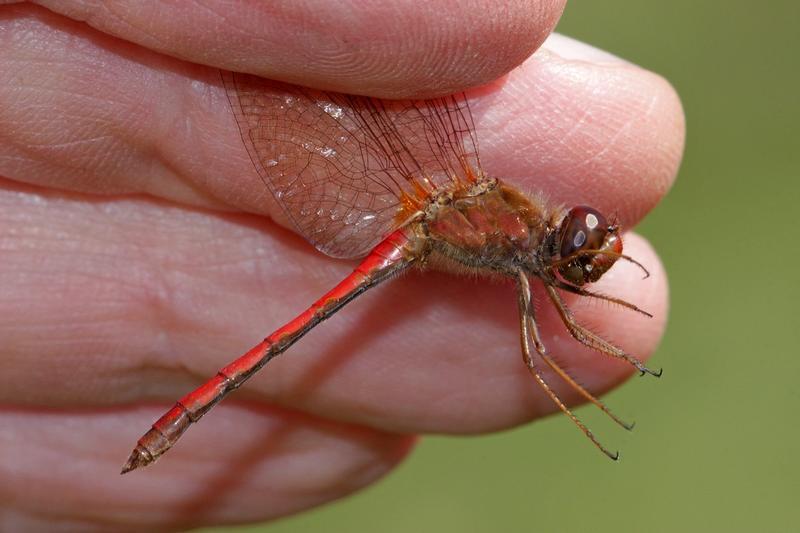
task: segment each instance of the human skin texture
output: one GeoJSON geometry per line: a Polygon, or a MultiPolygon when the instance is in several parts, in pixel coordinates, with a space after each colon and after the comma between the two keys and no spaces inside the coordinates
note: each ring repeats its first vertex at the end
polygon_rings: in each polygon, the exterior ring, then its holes
{"type": "MultiPolygon", "coordinates": [[[[435,273],[411,273],[371,291],[311,333],[206,416],[156,465],[120,478],[118,471],[139,436],[178,398],[296,314],[349,273],[355,263],[324,257],[290,229],[249,160],[218,75],[221,67],[326,89],[383,97],[426,97],[467,89],[486,173],[565,205],[589,204],[631,228],[663,197],[675,177],[684,144],[683,112],[674,90],[659,76],[581,43],[551,33],[564,2],[470,2],[372,2],[351,2],[203,3],[45,2],[0,6],[0,339],[0,526],[0,530],[169,531],[195,526],[264,520],[307,509],[358,490],[390,471],[412,449],[416,433],[474,434],[508,428],[551,413],[556,408],[532,380],[520,357],[514,284],[488,283],[435,273]]],[[[642,237],[627,233],[624,250],[651,271],[647,280],[633,264],[619,262],[592,289],[628,300],[655,315],[652,319],[596,301],[567,298],[579,320],[644,360],[656,348],[667,316],[667,279],[655,252],[642,237]]],[[[539,320],[546,346],[588,389],[600,394],[629,378],[632,368],[582,347],[570,338],[536,286],[539,320]]],[[[563,399],[576,404],[577,394],[552,379],[563,399]]]]}

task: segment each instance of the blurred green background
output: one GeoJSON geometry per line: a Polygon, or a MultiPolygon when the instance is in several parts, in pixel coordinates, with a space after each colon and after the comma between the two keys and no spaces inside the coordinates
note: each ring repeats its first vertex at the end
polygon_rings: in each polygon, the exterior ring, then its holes
{"type": "MultiPolygon", "coordinates": [[[[566,419],[558,416],[509,432],[478,438],[426,438],[403,466],[376,485],[343,501],[268,525],[208,530],[245,533],[369,531],[391,532],[584,531],[790,531],[800,527],[800,471],[797,449],[800,438],[800,349],[800,237],[796,231],[800,220],[800,2],[774,0],[760,3],[750,1],[572,0],[557,30],[611,52],[667,76],[681,94],[687,117],[687,146],[679,180],[666,199],[638,229],[654,243],[666,265],[672,290],[672,306],[668,331],[653,364],[666,367],[663,380],[635,379],[610,395],[609,402],[640,421],[633,434],[609,429],[624,456],[618,464],[601,459],[566,419]]],[[[579,414],[596,421],[584,407],[579,414]]]]}

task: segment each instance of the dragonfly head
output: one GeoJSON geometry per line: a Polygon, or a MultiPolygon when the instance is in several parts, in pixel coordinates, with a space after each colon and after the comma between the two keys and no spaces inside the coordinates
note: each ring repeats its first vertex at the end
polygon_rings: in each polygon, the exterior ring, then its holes
{"type": "Polygon", "coordinates": [[[619,225],[615,223],[610,224],[602,214],[595,209],[587,206],[578,206],[571,208],[560,224],[555,234],[554,246],[556,258],[551,265],[566,282],[578,286],[597,281],[616,261],[622,254],[622,243],[619,225]]]}

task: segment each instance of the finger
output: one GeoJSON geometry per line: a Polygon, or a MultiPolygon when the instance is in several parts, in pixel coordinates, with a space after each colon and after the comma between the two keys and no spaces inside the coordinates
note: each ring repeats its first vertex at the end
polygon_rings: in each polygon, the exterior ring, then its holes
{"type": "MultiPolygon", "coordinates": [[[[140,193],[198,206],[266,214],[280,220],[281,212],[258,177],[245,150],[216,71],[201,70],[139,50],[124,55],[115,44],[81,28],[58,26],[51,19],[21,18],[0,32],[0,97],[0,176],[59,188],[105,194],[140,193]],[[28,47],[26,38],[41,44],[28,47]],[[49,68],[39,68],[45,59],[49,68]],[[84,45],[73,46],[76,38],[84,45]]],[[[663,196],[674,178],[683,145],[683,113],[674,91],[662,78],[564,38],[554,38],[536,55],[501,82],[470,94],[486,171],[532,190],[544,190],[557,202],[593,204],[605,212],[616,212],[627,226],[638,220],[663,196]]]]}
{"type": "Polygon", "coordinates": [[[632,226],[656,205],[673,184],[682,157],[685,135],[684,115],[678,95],[664,78],[587,45],[560,35],[552,35],[535,56],[504,78],[476,95],[473,107],[479,126],[478,135],[487,172],[516,182],[523,188],[545,191],[551,200],[569,205],[589,204],[607,213],[618,213],[625,225],[632,226]]]}
{"type": "MultiPolygon", "coordinates": [[[[141,277],[137,278],[134,271],[130,276],[122,277],[118,279],[113,279],[108,281],[115,282],[120,285],[124,286],[127,281],[131,279],[145,282],[144,293],[150,297],[152,296],[151,292],[157,296],[151,300],[153,301],[145,302],[145,304],[138,307],[139,312],[143,313],[143,316],[154,316],[153,321],[158,315],[159,307],[171,309],[169,312],[174,312],[176,307],[179,309],[181,308],[181,302],[177,302],[177,307],[176,302],[166,301],[170,298],[164,298],[165,293],[161,292],[162,287],[159,286],[159,280],[150,280],[146,278],[142,279],[141,277]]],[[[297,278],[295,281],[298,285],[303,283],[303,286],[292,285],[288,284],[284,287],[281,287],[281,289],[288,289],[290,288],[294,289],[294,294],[284,293],[284,297],[288,299],[297,299],[303,301],[310,301],[316,296],[310,296],[307,298],[305,298],[306,294],[305,291],[309,288],[318,289],[317,285],[308,284],[307,279],[310,273],[305,269],[297,278]],[[306,277],[306,281],[304,284],[301,280],[306,277]]],[[[140,220],[139,224],[140,232],[144,227],[145,229],[142,233],[151,233],[153,232],[149,229],[153,226],[148,225],[150,221],[150,218],[154,220],[158,217],[143,218],[137,219],[134,217],[129,216],[128,218],[133,221],[140,220]],[[147,222],[140,222],[144,220],[147,222]]],[[[170,356],[166,355],[171,352],[155,350],[150,346],[146,346],[142,351],[142,347],[140,346],[139,356],[141,361],[142,352],[143,354],[158,352],[161,357],[165,357],[168,361],[170,356]],[[147,351],[149,348],[150,352],[147,351]]],[[[330,268],[329,264],[323,261],[325,260],[313,261],[306,258],[307,263],[305,263],[308,267],[312,269],[317,268],[330,268]]],[[[204,253],[208,253],[208,249],[204,247],[201,249],[195,249],[190,251],[194,252],[191,255],[187,256],[190,259],[186,260],[188,264],[193,264],[193,260],[194,262],[198,256],[202,256],[204,253]]],[[[131,234],[124,233],[120,235],[118,239],[109,239],[112,240],[126,243],[137,242],[136,238],[131,234]]],[[[237,257],[236,253],[231,251],[225,250],[220,250],[221,255],[217,256],[215,253],[214,257],[223,257],[228,258],[233,257],[237,257]]],[[[263,277],[256,286],[260,285],[267,286],[267,281],[269,281],[269,276],[266,272],[262,273],[263,277]]],[[[135,331],[138,337],[142,330],[136,327],[141,324],[131,323],[131,334],[135,331]]],[[[191,367],[196,370],[201,366],[208,363],[201,363],[200,361],[196,361],[192,360],[190,363],[191,367]]],[[[153,263],[158,263],[162,262],[171,263],[171,259],[162,257],[160,258],[144,258],[147,259],[157,259],[153,263]]],[[[242,168],[249,167],[249,173],[250,171],[252,174],[252,167],[249,166],[249,161],[246,160],[246,155],[242,159],[242,168]]],[[[134,255],[128,251],[123,251],[121,256],[125,259],[119,262],[123,262],[134,255]]],[[[216,308],[217,304],[216,297],[206,302],[210,306],[207,308],[216,308]]],[[[275,264],[273,268],[277,271],[287,268],[285,263],[280,264],[275,264]]],[[[171,376],[169,378],[160,382],[159,385],[154,385],[154,387],[161,386],[161,384],[170,383],[170,379],[174,383],[175,378],[171,376]]],[[[245,253],[251,253],[258,250],[264,250],[264,248],[259,248],[257,245],[245,251],[245,253]]],[[[96,224],[98,228],[103,228],[107,229],[108,225],[108,221],[104,221],[96,224]]],[[[142,245],[147,248],[146,242],[147,243],[151,242],[148,239],[152,236],[147,235],[139,238],[144,238],[144,241],[142,241],[142,245]]],[[[103,264],[98,262],[98,273],[104,273],[108,271],[106,268],[102,268],[103,264]]],[[[108,316],[100,312],[94,320],[104,320],[108,316]]],[[[130,301],[124,299],[126,298],[121,298],[122,309],[125,309],[125,305],[130,303],[130,301]]],[[[219,282],[219,280],[209,279],[208,287],[219,286],[212,283],[213,282],[219,282]]],[[[120,396],[120,392],[118,391],[108,397],[109,401],[116,396],[118,399],[120,396]]],[[[622,169],[628,162],[624,159],[621,161],[619,161],[619,168],[622,169]]],[[[656,106],[656,109],[652,112],[657,115],[661,112],[663,113],[663,109],[658,109],[659,106],[656,106]]],[[[635,69],[631,69],[626,67],[625,71],[633,71],[633,76],[639,75],[635,69]]],[[[78,233],[81,235],[91,235],[91,232],[84,230],[78,233]]],[[[164,287],[168,288],[173,286],[175,284],[175,280],[170,283],[167,283],[164,287]]],[[[285,307],[284,303],[279,303],[281,309],[276,309],[273,311],[282,311],[285,307]]],[[[72,287],[83,287],[80,283],[73,282],[72,287]]],[[[237,303],[235,297],[231,297],[230,303],[233,305],[237,303]]],[[[213,332],[215,330],[213,328],[219,325],[212,323],[209,331],[213,332]]],[[[169,249],[169,245],[171,245],[171,242],[167,243],[161,242],[160,245],[165,246],[169,249]]],[[[27,376],[29,379],[30,377],[27,372],[22,372],[21,374],[24,379],[27,376]]],[[[116,294],[113,290],[109,289],[109,294],[120,295],[120,294],[117,290],[116,294]]],[[[477,424],[473,423],[466,429],[461,430],[472,430],[468,428],[476,427],[477,424]]],[[[133,260],[132,265],[141,267],[141,263],[134,262],[133,260]]],[[[390,417],[386,423],[391,424],[395,422],[390,417]]],[[[87,328],[92,325],[90,321],[83,325],[87,328]]],[[[256,179],[254,183],[257,183],[258,187],[264,187],[256,179]]],[[[256,303],[252,303],[248,305],[255,306],[255,307],[261,309],[256,303]]],[[[230,332],[232,333],[236,331],[236,327],[231,327],[230,332]]],[[[198,147],[197,143],[193,147],[196,153],[198,147]]],[[[233,294],[237,291],[233,290],[225,294],[233,294]]],[[[197,309],[187,309],[191,312],[197,312],[197,309]]],[[[345,416],[353,416],[352,413],[345,413],[345,416]]],[[[283,251],[278,250],[278,253],[287,253],[289,252],[283,251]]],[[[193,339],[193,341],[207,340],[198,338],[199,339],[193,339]]],[[[61,220],[57,217],[51,220],[61,221],[61,220]]],[[[331,282],[327,277],[323,281],[327,282],[331,282]]],[[[91,217],[86,218],[87,224],[91,219],[91,217]]],[[[271,300],[271,302],[276,301],[280,302],[280,298],[275,300],[271,300]]],[[[604,109],[602,106],[598,106],[598,110],[604,109]]],[[[110,283],[110,287],[115,287],[114,283],[110,283]]],[[[130,296],[123,292],[121,296],[130,296]]],[[[590,101],[584,103],[589,104],[595,103],[591,101],[590,101]]],[[[157,272],[161,272],[157,267],[154,271],[157,272]]],[[[142,373],[138,374],[140,380],[142,376],[142,373]]],[[[250,240],[251,244],[258,241],[250,240]]],[[[178,366],[184,362],[178,361],[178,366]]],[[[397,400],[397,395],[393,398],[389,398],[392,399],[397,400]]],[[[578,178],[571,178],[577,182],[578,178]]],[[[231,226],[224,226],[230,230],[231,226]]],[[[144,271],[152,271],[149,269],[144,269],[144,271]]],[[[196,346],[191,346],[190,351],[195,347],[196,346]]],[[[284,234],[280,234],[279,238],[285,235],[284,234]]],[[[179,370],[174,373],[179,375],[179,370]]],[[[369,321],[365,321],[365,325],[369,323],[369,321]]],[[[85,329],[78,332],[79,334],[81,331],[85,332],[85,329]]],[[[392,353],[390,350],[385,353],[392,353]]],[[[163,142],[159,147],[163,147],[163,142]]],[[[647,187],[647,182],[643,186],[647,187]]],[[[265,263],[265,268],[269,266],[265,263]]],[[[346,267],[341,267],[341,271],[346,267]]],[[[469,302],[464,302],[466,306],[469,302]]],[[[571,162],[570,161],[567,157],[567,162],[571,162]]],[[[222,233],[229,230],[225,229],[222,233]]],[[[175,363],[174,358],[171,362],[175,363]]],[[[104,384],[99,383],[100,387],[104,384]]],[[[235,128],[235,125],[232,125],[232,128],[235,128]]],[[[161,330],[155,329],[156,332],[161,330]]],[[[159,391],[159,394],[163,392],[164,391],[159,391]]],[[[263,189],[261,189],[262,195],[263,193],[263,189]]],[[[128,224],[127,220],[124,224],[128,224]]],[[[165,235],[169,235],[168,231],[165,235]]],[[[285,316],[282,320],[286,320],[285,316]]],[[[457,383],[456,379],[453,383],[457,383]]],[[[121,392],[125,392],[124,388],[121,392]]],[[[35,295],[35,292],[30,293],[35,295]]],[[[61,217],[65,219],[68,217],[61,217]]],[[[133,303],[136,305],[137,301],[133,303]]],[[[138,378],[133,377],[134,380],[138,378]]],[[[335,273],[338,274],[339,270],[335,273]]],[[[23,380],[20,384],[24,383],[23,380]]],[[[512,85],[510,83],[506,85],[512,85]]],[[[612,133],[615,130],[611,130],[612,133]]],[[[72,164],[71,167],[75,167],[72,164]]],[[[605,185],[604,183],[599,185],[605,185]]],[[[231,202],[235,204],[237,202],[231,202]]],[[[328,276],[332,278],[334,276],[328,276]]],[[[320,289],[320,293],[323,289],[320,289]]],[[[238,303],[242,303],[240,300],[238,303]]],[[[237,308],[241,310],[241,307],[237,308]]],[[[147,331],[146,327],[144,331],[147,331]]],[[[122,369],[123,372],[126,369],[122,369]]],[[[101,381],[98,377],[98,381],[101,381]]],[[[84,391],[83,394],[87,394],[84,391]]],[[[453,430],[458,430],[456,429],[450,429],[453,430]]],[[[500,94],[505,94],[501,92],[500,94]]],[[[664,113],[665,115],[669,113],[664,113]]],[[[169,266],[167,264],[167,269],[169,266]]],[[[231,278],[232,280],[236,278],[231,278]]],[[[442,376],[437,376],[438,378],[442,376]]],[[[462,428],[464,426],[462,423],[462,428]]],[[[630,212],[627,213],[630,215],[630,212]]],[[[158,380],[155,381],[158,383],[158,380]]],[[[317,276],[320,274],[316,274],[317,276]]],[[[84,280],[87,278],[83,278],[84,280]]],[[[234,289],[236,288],[234,285],[234,289]]],[[[298,304],[298,306],[302,304],[298,304]]],[[[424,335],[422,338],[424,339],[424,335]]],[[[162,378],[165,376],[161,376],[162,378]]],[[[201,175],[202,178],[202,172],[201,175]]]]}
{"type": "MultiPolygon", "coordinates": [[[[349,265],[322,257],[287,232],[275,231],[255,217],[218,215],[135,199],[102,202],[32,190],[4,190],[0,196],[0,244],[4,259],[0,264],[0,325],[4,333],[4,368],[0,402],[33,405],[117,405],[155,399],[170,403],[299,312],[350,271],[349,265]]],[[[514,289],[432,274],[405,276],[369,293],[311,332],[285,355],[272,362],[236,395],[275,402],[330,418],[404,432],[473,432],[506,427],[548,412],[552,405],[533,386],[519,355],[514,289]]],[[[653,273],[643,282],[639,271],[622,262],[604,277],[599,289],[645,308],[657,317],[652,320],[615,307],[598,314],[595,307],[577,315],[641,358],[652,351],[662,331],[666,305],[666,280],[653,251],[634,238],[626,240],[626,249],[653,273]]],[[[580,372],[580,380],[602,391],[625,378],[632,369],[587,351],[569,339],[540,297],[545,340],[557,357],[566,357],[580,372]]]]}
{"type": "Polygon", "coordinates": [[[157,416],[159,409],[151,407],[110,411],[47,411],[4,408],[0,413],[0,451],[7,460],[0,463],[0,501],[15,502],[13,514],[4,511],[4,527],[11,531],[177,531],[202,526],[256,522],[297,512],[349,494],[375,481],[399,462],[411,446],[410,438],[329,423],[293,412],[241,406],[225,406],[208,417],[214,420],[186,436],[181,447],[170,452],[169,460],[121,479],[118,470],[137,436],[139,421],[157,416]]]}
{"type": "Polygon", "coordinates": [[[94,2],[40,2],[48,7],[73,19],[86,22],[99,30],[164,54],[196,63],[257,74],[264,77],[330,90],[394,98],[449,93],[492,80],[515,67],[534,51],[554,27],[563,9],[564,0],[457,2],[442,0],[425,2],[359,1],[346,0],[314,2],[252,3],[244,9],[219,0],[205,3],[201,9],[193,3],[113,2],[100,10],[94,2]]]}

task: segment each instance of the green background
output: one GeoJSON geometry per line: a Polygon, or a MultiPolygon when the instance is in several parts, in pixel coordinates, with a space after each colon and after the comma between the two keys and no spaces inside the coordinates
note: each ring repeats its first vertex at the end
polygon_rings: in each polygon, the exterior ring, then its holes
{"type": "MultiPolygon", "coordinates": [[[[672,305],[668,331],[652,365],[666,367],[663,380],[635,379],[610,395],[609,401],[640,422],[634,433],[610,430],[624,457],[618,464],[601,459],[564,417],[553,417],[513,431],[477,438],[426,438],[403,466],[376,485],[340,502],[268,525],[208,530],[246,532],[430,531],[443,532],[528,531],[788,531],[800,527],[800,471],[797,454],[800,426],[799,358],[800,190],[800,3],[789,1],[754,1],[574,0],[568,5],[558,31],[607,50],[666,76],[680,92],[687,117],[687,147],[678,182],[667,197],[638,229],[657,247],[670,275],[672,305]]],[[[579,412],[591,422],[596,420],[584,407],[579,412]]]]}

